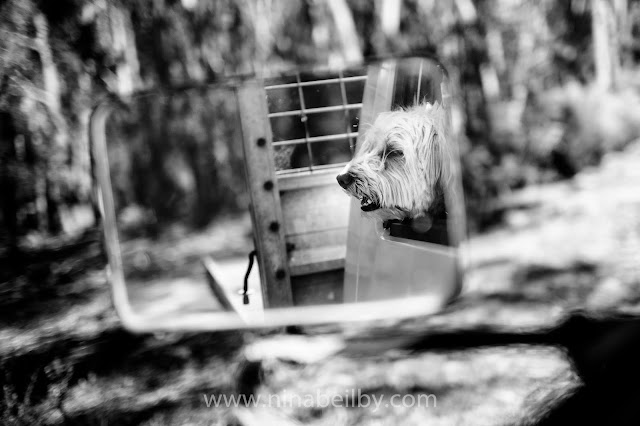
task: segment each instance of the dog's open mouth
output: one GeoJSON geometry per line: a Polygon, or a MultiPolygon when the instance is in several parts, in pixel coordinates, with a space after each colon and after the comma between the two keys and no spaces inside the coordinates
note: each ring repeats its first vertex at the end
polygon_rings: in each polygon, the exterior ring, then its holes
{"type": "Polygon", "coordinates": [[[376,202],[364,196],[361,200],[361,210],[367,212],[373,211],[379,209],[381,206],[376,202]]]}

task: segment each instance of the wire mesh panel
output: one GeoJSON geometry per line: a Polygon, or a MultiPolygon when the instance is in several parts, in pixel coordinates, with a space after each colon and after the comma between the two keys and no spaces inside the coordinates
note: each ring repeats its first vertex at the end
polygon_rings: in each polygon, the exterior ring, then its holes
{"type": "Polygon", "coordinates": [[[308,172],[342,166],[349,161],[354,152],[366,76],[364,69],[355,70],[307,74],[300,73],[274,81],[268,82],[266,86],[270,122],[273,134],[273,146],[276,163],[276,174],[280,176],[293,173],[308,172]]]}

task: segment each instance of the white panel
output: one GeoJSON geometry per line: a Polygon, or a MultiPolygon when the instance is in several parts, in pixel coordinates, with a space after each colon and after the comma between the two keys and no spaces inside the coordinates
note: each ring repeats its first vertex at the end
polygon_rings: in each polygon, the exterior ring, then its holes
{"type": "MultiPolygon", "coordinates": [[[[346,255],[344,299],[345,303],[395,299],[410,296],[432,296],[445,304],[460,291],[461,279],[457,248],[419,241],[390,237],[380,222],[363,217],[358,200],[351,199],[346,255]]],[[[388,111],[391,107],[396,81],[396,68],[394,63],[389,62],[370,69],[364,95],[360,128],[365,129],[368,123],[372,123],[380,112],[388,111]]],[[[362,134],[357,140],[360,147],[362,134]]]]}

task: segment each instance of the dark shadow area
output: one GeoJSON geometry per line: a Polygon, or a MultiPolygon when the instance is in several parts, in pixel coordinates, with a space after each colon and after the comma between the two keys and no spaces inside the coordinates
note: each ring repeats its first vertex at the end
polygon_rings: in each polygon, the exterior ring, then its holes
{"type": "Polygon", "coordinates": [[[637,316],[614,314],[593,316],[577,311],[553,329],[524,333],[504,333],[488,329],[463,330],[440,333],[432,333],[409,344],[406,348],[415,352],[460,350],[488,346],[521,345],[540,345],[561,347],[565,352],[582,383],[571,395],[553,395],[551,400],[539,401],[540,405],[531,407],[536,419],[527,420],[524,424],[544,426],[573,424],[588,425],[636,425],[640,416],[640,408],[637,403],[640,393],[637,385],[640,379],[640,320],[637,316]]]}

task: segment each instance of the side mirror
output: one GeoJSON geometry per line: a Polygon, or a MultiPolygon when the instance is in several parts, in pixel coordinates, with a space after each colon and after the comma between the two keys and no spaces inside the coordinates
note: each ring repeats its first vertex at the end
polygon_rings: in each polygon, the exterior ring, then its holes
{"type": "Polygon", "coordinates": [[[296,70],[282,75],[233,80],[179,91],[138,94],[121,104],[103,103],[95,110],[90,124],[96,188],[101,207],[115,306],[125,325],[134,330],[206,330],[408,317],[436,313],[461,291],[462,281],[460,246],[466,237],[456,135],[450,124],[452,101],[446,70],[431,58],[413,57],[387,60],[332,70],[296,70]],[[381,205],[377,212],[363,212],[362,188],[364,177],[351,188],[336,181],[337,174],[354,163],[368,144],[384,143],[387,134],[405,138],[406,159],[375,169],[373,178],[387,179],[384,184],[367,180],[381,205]],[[411,108],[440,108],[438,123],[426,116],[411,126],[433,129],[419,137],[395,135],[392,122],[377,130],[377,119],[394,110],[399,124],[411,108]],[[423,192],[412,189],[426,184],[419,176],[404,187],[388,173],[413,173],[426,167],[437,179],[423,192]],[[383,204],[402,187],[411,197],[383,204]],[[442,211],[436,218],[428,208],[441,201],[442,211]],[[425,204],[422,214],[409,208],[413,202],[425,204]],[[437,139],[440,145],[422,149],[437,139]],[[397,214],[385,215],[388,209],[395,209],[397,214]]]}

